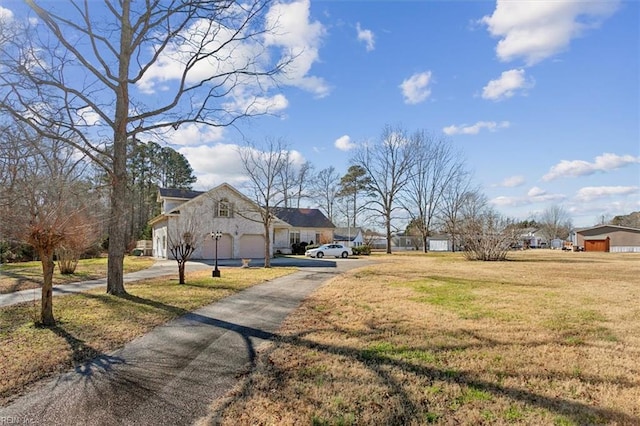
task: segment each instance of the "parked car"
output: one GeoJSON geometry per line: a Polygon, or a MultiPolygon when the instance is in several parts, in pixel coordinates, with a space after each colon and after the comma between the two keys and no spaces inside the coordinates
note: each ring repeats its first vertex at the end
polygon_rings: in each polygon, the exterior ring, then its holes
{"type": "Polygon", "coordinates": [[[341,244],[326,244],[316,248],[305,251],[305,256],[319,258],[326,256],[330,256],[346,258],[353,253],[350,247],[345,246],[341,244]]]}

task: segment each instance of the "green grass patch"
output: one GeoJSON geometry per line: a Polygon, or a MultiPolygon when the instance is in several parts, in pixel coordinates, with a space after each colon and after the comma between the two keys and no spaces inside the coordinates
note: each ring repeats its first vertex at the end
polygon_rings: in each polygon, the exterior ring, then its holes
{"type": "Polygon", "coordinates": [[[437,358],[435,354],[429,351],[412,348],[406,345],[396,346],[389,342],[382,341],[371,344],[369,347],[362,351],[362,358],[369,360],[373,360],[383,358],[397,360],[403,360],[407,361],[416,360],[426,363],[432,364],[437,362],[437,358]]]}

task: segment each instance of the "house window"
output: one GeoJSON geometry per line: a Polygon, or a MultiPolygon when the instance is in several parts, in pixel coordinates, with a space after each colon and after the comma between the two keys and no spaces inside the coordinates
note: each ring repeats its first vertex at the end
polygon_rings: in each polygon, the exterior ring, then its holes
{"type": "Polygon", "coordinates": [[[230,217],[230,204],[227,199],[223,199],[219,201],[218,206],[217,216],[220,217],[230,217]]]}
{"type": "Polygon", "coordinates": [[[321,237],[321,233],[316,233],[315,236],[315,244],[320,245],[321,237]]]}
{"type": "Polygon", "coordinates": [[[297,244],[301,243],[300,242],[300,231],[290,231],[289,233],[290,241],[290,245],[297,244]]]}

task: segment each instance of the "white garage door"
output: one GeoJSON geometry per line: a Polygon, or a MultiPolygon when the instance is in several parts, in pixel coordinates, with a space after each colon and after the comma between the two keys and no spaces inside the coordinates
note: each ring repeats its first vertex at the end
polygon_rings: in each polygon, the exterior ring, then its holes
{"type": "MultiPolygon", "coordinates": [[[[218,241],[218,259],[228,259],[232,258],[232,240],[231,236],[227,234],[223,234],[221,238],[218,241]]],[[[211,238],[206,238],[203,249],[203,259],[215,259],[215,239],[211,238]]]]}
{"type": "Polygon", "coordinates": [[[244,235],[240,238],[239,247],[240,258],[265,258],[265,238],[261,235],[244,235]]]}

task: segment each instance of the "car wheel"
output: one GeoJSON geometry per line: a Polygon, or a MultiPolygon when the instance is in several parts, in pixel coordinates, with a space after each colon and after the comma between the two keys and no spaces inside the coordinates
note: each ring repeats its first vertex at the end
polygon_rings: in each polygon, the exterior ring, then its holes
{"type": "Polygon", "coordinates": [[[344,251],[343,253],[342,251],[341,257],[343,258],[347,258],[348,256],[348,252],[344,251]]]}
{"type": "Polygon", "coordinates": [[[324,255],[324,253],[322,252],[318,252],[316,255],[317,258],[322,258],[324,255]]]}

